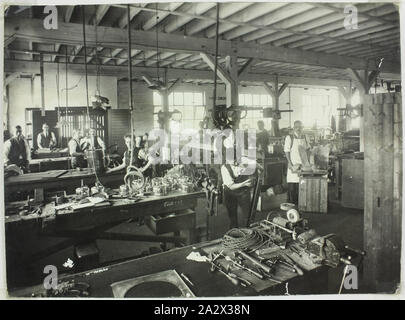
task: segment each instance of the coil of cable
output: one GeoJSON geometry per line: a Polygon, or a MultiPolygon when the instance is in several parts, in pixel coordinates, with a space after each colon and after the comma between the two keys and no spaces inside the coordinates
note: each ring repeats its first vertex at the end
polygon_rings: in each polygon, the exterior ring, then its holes
{"type": "Polygon", "coordinates": [[[268,240],[267,235],[259,230],[245,228],[235,228],[230,230],[223,236],[222,243],[223,248],[225,249],[249,251],[253,251],[263,246],[268,240]]]}

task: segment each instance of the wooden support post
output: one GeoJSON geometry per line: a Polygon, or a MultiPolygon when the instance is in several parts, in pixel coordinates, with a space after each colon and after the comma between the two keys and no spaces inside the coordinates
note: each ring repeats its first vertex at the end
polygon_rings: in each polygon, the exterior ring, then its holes
{"type": "MultiPolygon", "coordinates": [[[[288,86],[288,83],[283,83],[280,88],[279,85],[279,80],[278,75],[276,75],[274,83],[274,89],[271,87],[265,82],[263,83],[266,90],[272,98],[272,103],[274,110],[278,111],[279,109],[279,98],[280,96],[288,86]]],[[[275,118],[274,117],[271,121],[272,125],[272,135],[275,136],[280,136],[279,127],[279,120],[275,118]]]]}
{"type": "Polygon", "coordinates": [[[168,88],[168,92],[169,94],[173,92],[181,83],[181,78],[177,78],[168,88]]]}
{"type": "MultiPolygon", "coordinates": [[[[349,86],[340,86],[338,87],[339,91],[344,98],[345,100],[345,107],[348,108],[352,107],[352,97],[354,92],[352,86],[352,81],[350,81],[349,86]]],[[[351,118],[347,116],[344,120],[344,115],[342,114],[343,115],[339,115],[339,124],[338,126],[339,130],[337,131],[341,131],[342,127],[345,129],[342,131],[345,131],[351,130],[351,118]],[[344,123],[343,125],[341,124],[344,123]]]]}
{"type": "Polygon", "coordinates": [[[257,60],[253,58],[250,58],[241,68],[238,72],[238,77],[241,77],[245,74],[249,72],[253,64],[255,64],[257,60]]]}
{"type": "MultiPolygon", "coordinates": [[[[379,74],[380,70],[375,70],[369,73],[368,69],[360,71],[360,73],[353,69],[349,69],[352,75],[353,80],[357,81],[359,84],[358,88],[360,96],[360,102],[364,107],[365,100],[365,96],[369,94],[369,91],[373,83],[379,74]]],[[[364,116],[360,115],[360,152],[364,152],[364,116]]]]}
{"type": "Polygon", "coordinates": [[[378,292],[392,292],[396,290],[400,280],[401,239],[402,193],[402,100],[400,93],[368,95],[365,97],[364,118],[367,125],[365,129],[364,172],[365,194],[364,201],[365,205],[364,216],[364,248],[366,255],[364,262],[364,282],[370,290],[378,292]]]}
{"type": "MultiPolygon", "coordinates": [[[[220,79],[225,83],[226,89],[226,107],[239,106],[238,95],[238,86],[239,82],[238,77],[238,73],[237,56],[230,56],[226,56],[225,65],[225,69],[220,66],[222,65],[217,64],[217,74],[220,79]]],[[[201,57],[215,73],[215,62],[213,58],[205,53],[200,53],[201,57]]],[[[239,127],[239,120],[237,120],[234,127],[237,128],[239,127]]]]}

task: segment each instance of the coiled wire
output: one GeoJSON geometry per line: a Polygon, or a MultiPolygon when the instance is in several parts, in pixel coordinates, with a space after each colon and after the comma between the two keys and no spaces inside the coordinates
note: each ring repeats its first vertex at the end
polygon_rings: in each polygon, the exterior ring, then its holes
{"type": "Polygon", "coordinates": [[[223,236],[222,241],[222,247],[225,249],[236,250],[249,251],[253,251],[258,249],[264,245],[271,241],[268,235],[264,232],[260,230],[245,228],[235,228],[230,230],[223,236]]]}

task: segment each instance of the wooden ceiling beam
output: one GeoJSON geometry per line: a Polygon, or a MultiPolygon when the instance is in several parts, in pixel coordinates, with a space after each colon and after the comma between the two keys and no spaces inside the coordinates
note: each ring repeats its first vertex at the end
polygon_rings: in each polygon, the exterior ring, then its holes
{"type": "MultiPolygon", "coordinates": [[[[372,65],[367,66],[365,59],[330,54],[318,53],[296,49],[282,48],[269,45],[262,45],[240,42],[219,40],[219,56],[233,55],[243,58],[253,58],[290,63],[340,68],[367,69],[372,70],[376,67],[372,65]]],[[[58,30],[45,30],[41,19],[14,19],[10,18],[5,21],[5,38],[13,35],[18,38],[43,43],[60,43],[68,45],[82,44],[82,28],[81,24],[61,22],[58,30]]],[[[198,38],[166,33],[159,41],[159,47],[161,51],[169,51],[182,53],[191,52],[205,52],[209,54],[215,54],[215,39],[198,38]]],[[[100,26],[97,31],[103,35],[98,44],[103,47],[118,48],[127,48],[127,31],[117,28],[100,26]]],[[[132,34],[134,47],[139,50],[153,50],[156,46],[153,32],[134,30],[132,34]]],[[[391,62],[385,61],[385,72],[399,73],[399,62],[391,62]]],[[[86,28],[87,37],[89,46],[95,46],[95,28],[86,28]]]]}
{"type": "MultiPolygon", "coordinates": [[[[286,83],[298,85],[334,86],[349,86],[350,79],[323,79],[300,76],[284,76],[278,75],[279,83],[286,83]]],[[[167,68],[167,75],[168,79],[175,79],[179,78],[183,79],[208,80],[213,80],[213,71],[167,68]]],[[[10,60],[6,59],[4,65],[4,71],[8,73],[18,72],[39,73],[39,61],[24,61],[10,60]]],[[[127,66],[100,65],[100,74],[103,76],[110,76],[120,78],[126,78],[128,73],[127,66]]],[[[274,82],[277,76],[266,73],[246,73],[238,80],[245,82],[274,82]]],[[[148,75],[152,78],[156,77],[157,72],[157,68],[151,67],[133,67],[134,77],[141,79],[141,75],[148,75]]],[[[85,71],[84,64],[73,63],[69,65],[69,72],[73,74],[78,74],[83,75],[85,71]]],[[[57,63],[48,62],[44,61],[44,68],[45,72],[56,72],[57,68],[57,63]]],[[[91,63],[88,67],[88,74],[93,75],[97,75],[97,66],[91,63]]]]}

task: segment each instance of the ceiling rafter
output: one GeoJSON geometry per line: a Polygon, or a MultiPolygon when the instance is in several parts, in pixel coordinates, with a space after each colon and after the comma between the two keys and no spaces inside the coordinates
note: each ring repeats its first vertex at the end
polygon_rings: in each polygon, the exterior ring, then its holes
{"type": "MultiPolygon", "coordinates": [[[[277,47],[269,45],[261,45],[249,43],[220,40],[219,51],[220,56],[234,55],[243,58],[256,58],[264,60],[313,65],[318,65],[329,67],[345,68],[350,65],[355,68],[362,69],[366,67],[365,63],[362,59],[301,50],[277,47]]],[[[21,39],[31,40],[41,43],[61,43],[69,45],[73,45],[82,42],[82,26],[79,24],[61,22],[58,30],[43,30],[41,19],[6,19],[5,30],[6,38],[12,34],[21,39]]],[[[161,51],[198,53],[202,51],[212,54],[215,52],[215,39],[196,38],[173,34],[166,34],[160,41],[159,47],[161,51]]],[[[99,26],[98,29],[103,36],[97,44],[102,47],[119,48],[117,47],[125,48],[127,43],[127,35],[125,31],[118,28],[99,26]]],[[[153,50],[156,46],[154,38],[154,32],[134,30],[132,34],[134,47],[139,50],[153,50]]],[[[88,45],[94,47],[95,32],[94,28],[87,28],[88,45]]],[[[392,63],[388,68],[397,69],[397,63],[392,63]]]]}
{"type": "MultiPolygon", "coordinates": [[[[306,77],[279,76],[278,77],[280,82],[292,84],[302,84],[326,86],[346,86],[350,83],[348,79],[336,79],[332,78],[326,79],[321,79],[306,77]]],[[[168,79],[174,79],[179,78],[183,79],[206,80],[212,80],[212,70],[201,70],[179,69],[167,68],[167,75],[168,79]]],[[[5,60],[5,72],[12,73],[17,71],[15,70],[24,70],[27,72],[37,72],[39,69],[39,61],[31,61],[5,60]]],[[[101,70],[102,74],[106,76],[112,76],[120,78],[127,78],[127,66],[102,65],[101,70]]],[[[259,82],[263,81],[272,82],[275,80],[275,75],[264,73],[246,73],[241,77],[240,81],[251,82],[259,82]]],[[[153,67],[134,67],[134,72],[138,75],[149,75],[153,80],[156,76],[157,69],[153,67]]],[[[84,74],[84,64],[78,63],[74,63],[69,66],[69,71],[73,74],[84,74]]],[[[56,71],[57,67],[57,63],[48,62],[44,62],[45,71],[56,71]]],[[[97,75],[97,66],[91,63],[88,67],[88,73],[91,75],[97,75]]]]}
{"type": "MultiPolygon", "coordinates": [[[[299,35],[306,36],[312,38],[317,38],[321,40],[327,40],[337,42],[358,44],[363,45],[368,48],[374,47],[365,43],[358,43],[354,41],[343,39],[339,37],[332,37],[323,35],[300,31],[296,31],[288,28],[281,28],[276,26],[270,25],[264,25],[255,23],[238,21],[234,20],[224,19],[219,19],[219,23],[225,23],[233,25],[236,27],[243,26],[247,26],[253,28],[264,30],[284,32],[288,34],[295,35],[299,35]]],[[[172,14],[173,15],[184,16],[196,19],[215,21],[216,23],[216,18],[213,18],[201,15],[192,14],[184,12],[176,11],[172,11],[164,9],[143,8],[144,11],[156,11],[166,15],[172,14]]],[[[157,23],[152,24],[152,20],[157,18],[156,17],[152,18],[145,24],[143,29],[146,30],[145,26],[153,26],[157,23]]],[[[300,12],[310,10],[302,7],[305,5],[300,3],[298,8],[301,8],[298,11],[300,12]]],[[[208,33],[207,36],[209,39],[212,35],[208,33]]],[[[288,10],[289,14],[291,14],[291,10],[288,10]]]]}
{"type": "MultiPolygon", "coordinates": [[[[392,22],[392,21],[372,15],[359,11],[357,11],[358,16],[366,18],[368,20],[373,20],[379,22],[383,24],[386,24],[394,26],[397,25],[392,22]]],[[[342,13],[342,8],[337,7],[329,3],[314,2],[313,4],[315,7],[319,7],[326,8],[338,13],[342,13]]],[[[368,11],[375,10],[373,9],[372,9],[368,11]]],[[[374,8],[377,9],[379,8],[374,8]]]]}

